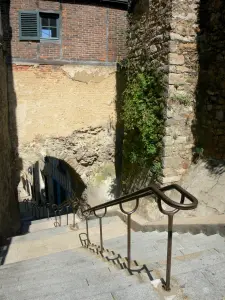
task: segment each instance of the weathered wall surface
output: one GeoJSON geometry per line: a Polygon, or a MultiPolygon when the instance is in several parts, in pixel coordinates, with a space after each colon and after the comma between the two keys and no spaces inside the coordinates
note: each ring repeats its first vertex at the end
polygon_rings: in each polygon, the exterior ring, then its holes
{"type": "Polygon", "coordinates": [[[192,150],[194,143],[192,131],[192,124],[194,117],[194,112],[196,85],[198,77],[198,57],[196,39],[197,17],[197,12],[198,6],[195,1],[191,0],[183,2],[175,0],[172,1],[172,14],[170,24],[171,29],[169,33],[170,37],[168,58],[169,68],[168,96],[167,107],[166,134],[164,140],[165,147],[164,152],[164,183],[179,181],[181,177],[187,170],[191,163],[192,155],[192,150]]]}
{"type": "Polygon", "coordinates": [[[144,69],[149,65],[154,64],[164,73],[165,93],[167,101],[164,144],[163,165],[163,174],[162,183],[167,183],[179,181],[190,165],[192,156],[192,150],[194,142],[192,132],[192,123],[194,116],[193,108],[195,101],[195,94],[197,79],[197,58],[198,60],[196,38],[197,16],[196,10],[198,5],[192,0],[184,2],[175,0],[167,1],[146,1],[137,1],[133,11],[130,17],[129,29],[131,33],[129,41],[129,51],[128,56],[132,63],[136,61],[136,69],[141,65],[144,69]]]}
{"type": "Polygon", "coordinates": [[[33,140],[47,136],[63,137],[71,135],[74,130],[92,126],[106,125],[110,120],[115,124],[115,108],[116,86],[116,71],[115,67],[68,66],[61,67],[43,66],[14,66],[13,70],[14,76],[14,86],[17,97],[17,122],[20,145],[33,140]]]}
{"type": "Polygon", "coordinates": [[[165,74],[168,74],[168,64],[169,42],[169,28],[171,16],[171,1],[159,0],[154,0],[152,1],[146,0],[142,1],[137,1],[131,14],[129,20],[129,28],[130,36],[128,39],[128,57],[132,65],[137,68],[141,66],[142,68],[146,68],[154,63],[161,67],[165,72],[165,74]]]}
{"type": "Polygon", "coordinates": [[[115,104],[116,94],[116,67],[78,66],[66,65],[68,66],[14,66],[13,71],[14,76],[13,80],[13,84],[17,98],[17,123],[19,142],[19,152],[23,161],[24,170],[37,161],[46,155],[65,160],[81,177],[86,185],[94,187],[88,190],[90,201],[98,193],[98,198],[106,200],[108,196],[107,192],[115,177],[114,165],[115,147],[115,134],[116,112],[115,104]],[[101,185],[100,189],[97,188],[101,185]]]}
{"type": "MultiPolygon", "coordinates": [[[[16,197],[16,187],[14,183],[13,177],[17,171],[14,169],[15,165],[13,163],[13,152],[10,135],[9,120],[9,101],[7,92],[7,67],[5,63],[5,58],[1,36],[1,27],[0,30],[0,95],[0,110],[1,114],[0,119],[0,243],[2,243],[4,237],[12,236],[17,233],[20,229],[19,214],[18,203],[16,197]]],[[[1,26],[1,10],[0,12],[0,28],[1,26]]]]}
{"type": "MultiPolygon", "coordinates": [[[[6,28],[5,37],[6,40],[11,39],[11,53],[8,55],[18,60],[46,60],[69,61],[73,60],[114,62],[125,56],[126,9],[126,5],[116,4],[106,4],[93,1],[84,2],[70,1],[57,1],[33,0],[27,1],[15,0],[11,0],[10,13],[10,20],[11,28],[6,28]],[[61,23],[60,30],[61,34],[59,40],[53,41],[49,40],[37,41],[19,41],[19,10],[37,10],[35,9],[46,11],[55,11],[61,13],[61,23]]],[[[8,0],[2,0],[3,4],[8,2],[8,0]]],[[[7,15],[2,16],[7,19],[7,15]]]]}

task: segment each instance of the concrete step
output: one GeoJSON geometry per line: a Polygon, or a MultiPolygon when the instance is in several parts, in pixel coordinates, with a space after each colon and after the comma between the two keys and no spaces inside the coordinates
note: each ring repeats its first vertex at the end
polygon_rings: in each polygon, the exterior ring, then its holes
{"type": "MultiPolygon", "coordinates": [[[[48,219],[34,220],[36,221],[24,222],[24,223],[23,227],[26,228],[24,233],[28,233],[34,232],[41,231],[46,229],[55,228],[54,223],[55,223],[55,219],[56,218],[52,217],[48,219]]],[[[111,217],[105,217],[103,220],[103,224],[109,224],[115,222],[119,222],[125,223],[117,216],[113,216],[111,217]]],[[[99,225],[99,219],[95,218],[93,218],[89,220],[89,227],[95,227],[99,225]]],[[[79,219],[77,215],[76,215],[75,219],[75,223],[77,224],[79,228],[85,228],[85,222],[83,222],[79,219]]],[[[62,214],[61,219],[61,226],[67,226],[67,216],[62,214]]],[[[68,217],[68,224],[71,225],[73,224],[73,214],[69,214],[68,217]]]]}
{"type": "Polygon", "coordinates": [[[131,286],[127,288],[121,289],[116,290],[118,291],[112,292],[113,299],[118,300],[125,300],[123,299],[132,300],[143,300],[147,299],[156,300],[161,299],[160,295],[155,291],[152,285],[147,284],[143,284],[141,285],[131,286]]]}
{"type": "MultiPolygon", "coordinates": [[[[27,241],[44,239],[49,238],[55,235],[57,235],[63,233],[74,231],[74,229],[70,226],[63,226],[59,227],[53,227],[36,231],[31,232],[18,236],[11,238],[10,241],[11,245],[13,243],[27,241]]],[[[125,225],[123,221],[121,221],[119,217],[112,217],[108,218],[105,218],[104,223],[103,221],[103,226],[114,223],[116,223],[117,228],[120,225],[124,226],[125,225]]],[[[90,220],[88,225],[90,229],[91,228],[96,227],[96,231],[99,226],[99,220],[93,219],[94,220],[90,220]]],[[[76,228],[75,229],[75,230],[79,229],[83,229],[86,230],[86,222],[81,221],[83,222],[78,223],[76,228]]],[[[43,224],[43,222],[40,223],[43,224]]]]}
{"type": "MultiPolygon", "coordinates": [[[[71,299],[102,300],[119,300],[172,299],[176,300],[187,299],[223,299],[225,292],[225,239],[217,234],[211,236],[174,233],[173,238],[172,283],[174,289],[165,298],[162,292],[160,278],[165,278],[167,249],[167,232],[132,232],[131,249],[131,257],[141,264],[146,264],[152,272],[154,278],[158,285],[157,289],[151,284],[146,274],[130,276],[126,270],[122,270],[106,262],[86,249],[80,248],[79,233],[85,232],[85,222],[81,222],[78,231],[71,231],[69,227],[61,227],[43,230],[15,238],[9,247],[5,265],[0,267],[0,299],[9,300],[30,300],[45,299],[49,300],[58,299],[67,300],[71,299]]],[[[103,220],[103,228],[104,246],[127,257],[127,226],[119,218],[111,217],[103,220]]],[[[100,244],[99,227],[99,219],[89,221],[89,233],[91,242],[100,244]]]]}
{"type": "MultiPolygon", "coordinates": [[[[0,296],[6,296],[2,299],[18,300],[43,299],[73,299],[73,300],[86,298],[91,299],[102,294],[109,294],[122,289],[129,287],[133,285],[140,285],[144,283],[135,276],[130,276],[128,277],[122,272],[116,275],[105,276],[103,275],[95,276],[89,276],[88,274],[81,279],[76,279],[76,277],[70,278],[68,279],[64,277],[63,282],[61,278],[56,277],[49,279],[43,283],[35,283],[31,286],[30,284],[21,286],[22,285],[13,286],[12,288],[2,289],[0,296]]],[[[149,283],[149,288],[152,288],[151,284],[149,283]]]]}
{"type": "Polygon", "coordinates": [[[184,298],[177,298],[180,299],[194,299],[203,300],[207,299],[224,300],[225,290],[224,280],[225,280],[224,274],[225,263],[223,264],[218,264],[207,269],[203,270],[197,270],[190,272],[179,274],[174,280],[174,277],[172,283],[175,287],[177,285],[181,290],[181,294],[184,298]]]}
{"type": "MultiPolygon", "coordinates": [[[[177,276],[180,274],[188,272],[192,272],[192,271],[204,269],[217,264],[225,262],[225,252],[219,253],[214,249],[209,249],[211,250],[207,250],[199,252],[194,253],[190,255],[184,255],[179,257],[175,257],[173,260],[172,265],[172,272],[173,276],[177,276]]],[[[160,273],[163,277],[165,275],[166,267],[166,259],[165,261],[159,262],[158,261],[159,268],[158,266],[158,271],[160,271],[160,273]]]]}
{"type": "MultiPolygon", "coordinates": [[[[11,244],[9,247],[7,255],[5,259],[5,264],[11,263],[45,255],[71,249],[78,248],[80,247],[79,234],[85,231],[82,229],[78,229],[80,230],[56,234],[51,235],[43,239],[29,240],[21,240],[11,244]]],[[[103,230],[105,240],[126,234],[126,227],[123,222],[117,223],[111,222],[111,223],[104,225],[104,232],[103,230]]],[[[91,227],[89,230],[91,240],[95,243],[99,243],[99,227],[91,227]]]]}

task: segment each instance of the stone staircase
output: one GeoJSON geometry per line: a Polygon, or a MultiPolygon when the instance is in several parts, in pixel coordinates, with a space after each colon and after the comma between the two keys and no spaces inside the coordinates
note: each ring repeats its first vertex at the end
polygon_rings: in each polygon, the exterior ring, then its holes
{"type": "MultiPolygon", "coordinates": [[[[86,299],[95,300],[131,300],[160,299],[175,300],[184,299],[225,300],[225,239],[218,234],[207,236],[202,233],[194,235],[190,233],[173,233],[172,288],[170,292],[165,292],[162,288],[162,278],[165,278],[166,262],[167,233],[155,231],[151,232],[132,232],[132,240],[131,255],[138,265],[145,264],[150,272],[152,281],[145,272],[130,275],[126,269],[121,269],[120,264],[109,262],[104,257],[111,254],[104,252],[103,257],[81,247],[78,234],[85,232],[85,222],[80,222],[76,231],[69,226],[43,229],[44,220],[31,222],[29,226],[29,233],[12,238],[7,245],[2,248],[1,255],[3,264],[0,268],[0,300],[35,300],[40,299],[51,300],[55,299],[70,300],[86,299]]],[[[117,217],[105,217],[103,221],[103,227],[104,247],[114,251],[122,257],[126,257],[127,238],[126,234],[127,226],[117,217]]],[[[89,231],[91,242],[99,244],[99,220],[94,219],[89,221],[89,231]]],[[[121,258],[121,263],[125,262],[125,259],[121,258]]]]}

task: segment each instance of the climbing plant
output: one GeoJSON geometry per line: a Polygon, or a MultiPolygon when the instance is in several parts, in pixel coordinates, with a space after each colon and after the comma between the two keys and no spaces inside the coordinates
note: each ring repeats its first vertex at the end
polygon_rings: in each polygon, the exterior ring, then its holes
{"type": "Polygon", "coordinates": [[[125,180],[129,177],[129,173],[137,174],[141,169],[147,169],[151,171],[151,176],[154,181],[160,174],[162,169],[161,158],[163,147],[162,139],[164,134],[164,118],[165,100],[163,95],[164,90],[162,76],[154,67],[146,69],[135,69],[135,71],[131,69],[128,62],[126,65],[127,75],[127,84],[123,96],[123,107],[122,118],[124,122],[123,164],[123,177],[125,180]],[[132,170],[134,167],[136,171],[132,170]]]}

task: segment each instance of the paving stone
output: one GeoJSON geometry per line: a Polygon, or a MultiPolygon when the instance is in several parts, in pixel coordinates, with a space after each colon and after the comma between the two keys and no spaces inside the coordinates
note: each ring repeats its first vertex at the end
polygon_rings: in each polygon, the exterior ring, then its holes
{"type": "Polygon", "coordinates": [[[205,268],[205,270],[202,270],[202,272],[205,277],[213,286],[213,290],[219,292],[224,297],[220,299],[224,299],[225,295],[225,261],[222,263],[215,263],[209,267],[205,268]]]}
{"type": "Polygon", "coordinates": [[[192,271],[194,272],[189,272],[184,274],[180,274],[176,279],[182,291],[184,299],[189,299],[208,300],[218,300],[222,299],[222,294],[216,289],[215,288],[212,283],[208,280],[206,278],[200,271],[192,271]]]}
{"type": "MultiPolygon", "coordinates": [[[[207,251],[195,253],[192,255],[181,256],[181,257],[173,259],[172,264],[172,272],[173,276],[176,276],[185,272],[191,272],[195,270],[200,270],[216,264],[225,262],[225,255],[221,253],[219,253],[215,250],[213,249],[207,251]]],[[[165,275],[166,265],[166,261],[160,268],[159,266],[159,270],[162,270],[165,275]]]]}
{"type": "Polygon", "coordinates": [[[125,300],[123,299],[130,300],[144,300],[146,299],[157,300],[161,299],[159,294],[156,292],[151,284],[144,284],[146,285],[137,286],[139,287],[134,286],[120,290],[116,291],[112,293],[114,299],[117,300],[125,300]]]}

